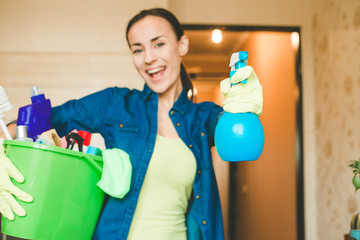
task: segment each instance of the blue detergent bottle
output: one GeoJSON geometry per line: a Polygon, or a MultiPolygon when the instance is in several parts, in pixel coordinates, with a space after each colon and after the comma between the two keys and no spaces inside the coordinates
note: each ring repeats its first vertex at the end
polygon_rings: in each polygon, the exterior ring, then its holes
{"type": "Polygon", "coordinates": [[[49,99],[45,99],[45,95],[44,95],[39,87],[35,86],[31,90],[32,94],[31,98],[32,104],[24,106],[19,109],[18,114],[17,125],[23,125],[27,126],[27,132],[29,137],[36,141],[36,140],[40,134],[50,129],[51,125],[51,103],[49,99]]]}
{"type": "MultiPolygon", "coordinates": [[[[218,153],[222,160],[231,162],[246,161],[252,161],[258,159],[262,152],[264,145],[264,129],[257,115],[249,112],[245,113],[234,113],[224,112],[219,120],[215,130],[215,145],[218,153]]],[[[232,55],[230,63],[231,68],[230,77],[241,67],[247,66],[248,52],[241,51],[232,55]]],[[[243,80],[240,84],[246,84],[248,80],[243,80]]]]}

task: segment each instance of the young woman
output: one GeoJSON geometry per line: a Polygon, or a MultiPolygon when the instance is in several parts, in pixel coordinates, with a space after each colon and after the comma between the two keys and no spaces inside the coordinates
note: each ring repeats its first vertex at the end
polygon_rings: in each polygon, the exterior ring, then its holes
{"type": "MultiPolygon", "coordinates": [[[[210,102],[196,104],[189,100],[187,95],[192,85],[181,62],[183,56],[187,53],[189,42],[175,16],[166,10],[157,8],[142,11],[130,20],[127,27],[126,35],[136,69],[145,81],[145,88],[141,91],[124,88],[109,88],[77,100],[70,101],[53,109],[52,118],[52,126],[62,136],[74,129],[81,129],[91,132],[99,132],[104,138],[107,149],[116,148],[126,151],[129,155],[133,168],[130,191],[124,198],[120,199],[110,196],[102,213],[95,231],[94,239],[144,239],[169,240],[202,239],[217,240],[224,239],[222,216],[218,191],[213,168],[210,149],[214,144],[214,130],[223,108],[210,102]]],[[[241,77],[247,78],[257,76],[251,71],[241,77]]]]}

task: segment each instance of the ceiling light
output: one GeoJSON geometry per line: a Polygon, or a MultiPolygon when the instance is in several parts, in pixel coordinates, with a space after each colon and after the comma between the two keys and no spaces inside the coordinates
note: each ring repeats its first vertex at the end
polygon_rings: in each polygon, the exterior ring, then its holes
{"type": "Polygon", "coordinates": [[[297,49],[299,46],[299,41],[300,41],[299,37],[299,33],[297,32],[292,32],[291,35],[291,43],[293,47],[293,48],[297,49]]]}
{"type": "Polygon", "coordinates": [[[212,41],[215,43],[219,43],[221,42],[223,37],[222,36],[222,31],[218,29],[216,29],[212,31],[212,41]]]}

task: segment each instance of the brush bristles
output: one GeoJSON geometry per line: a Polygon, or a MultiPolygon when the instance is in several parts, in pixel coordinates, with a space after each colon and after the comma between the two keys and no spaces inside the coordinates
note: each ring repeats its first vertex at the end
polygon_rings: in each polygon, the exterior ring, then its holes
{"type": "Polygon", "coordinates": [[[1,85],[0,88],[0,112],[3,112],[11,110],[13,106],[12,105],[9,101],[4,89],[1,85]]]}
{"type": "Polygon", "coordinates": [[[0,88],[0,126],[2,129],[7,139],[11,140],[12,138],[10,133],[7,128],[3,119],[4,115],[3,112],[7,111],[13,108],[7,97],[5,91],[1,85],[0,88]]]}

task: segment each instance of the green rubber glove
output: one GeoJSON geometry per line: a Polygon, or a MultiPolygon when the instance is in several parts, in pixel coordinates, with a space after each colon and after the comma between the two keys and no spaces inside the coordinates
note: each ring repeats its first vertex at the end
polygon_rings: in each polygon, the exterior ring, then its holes
{"type": "Polygon", "coordinates": [[[18,203],[14,196],[18,199],[27,202],[32,202],[33,200],[32,196],[28,194],[21,190],[13,184],[10,178],[12,178],[21,184],[24,180],[24,177],[19,171],[5,155],[4,150],[2,143],[0,143],[0,211],[2,216],[10,220],[14,220],[14,213],[20,216],[25,216],[26,212],[22,206],[18,203]]]}
{"type": "Polygon", "coordinates": [[[113,197],[118,198],[123,198],[127,194],[130,189],[131,180],[132,174],[132,167],[129,156],[125,151],[119,149],[113,148],[115,149],[107,149],[102,151],[103,161],[104,162],[103,171],[100,181],[97,184],[104,192],[113,197]]]}
{"type": "Polygon", "coordinates": [[[220,84],[220,88],[225,97],[225,101],[223,103],[223,107],[226,112],[235,113],[244,113],[249,112],[254,113],[258,116],[262,115],[263,102],[263,96],[262,87],[260,84],[256,74],[251,66],[246,66],[242,68],[239,68],[233,76],[224,80],[220,84]],[[241,82],[247,78],[247,83],[241,83],[241,82]]]}

